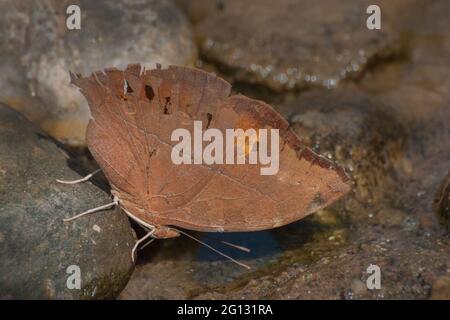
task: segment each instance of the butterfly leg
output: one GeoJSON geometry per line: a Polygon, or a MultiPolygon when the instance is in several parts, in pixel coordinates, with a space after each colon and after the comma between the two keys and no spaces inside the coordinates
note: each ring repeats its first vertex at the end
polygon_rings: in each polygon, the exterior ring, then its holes
{"type": "MultiPolygon", "coordinates": [[[[152,237],[152,239],[151,239],[141,246],[140,250],[144,249],[144,248],[155,240],[158,239],[165,239],[174,237],[178,237],[180,234],[179,232],[170,228],[162,226],[153,226],[153,229],[152,229],[143,237],[136,242],[133,248],[132,253],[132,258],[133,262],[135,261],[135,257],[138,246],[150,237],[152,237]]],[[[144,228],[148,228],[148,225],[147,227],[144,228]]]]}
{"type": "Polygon", "coordinates": [[[110,208],[110,207],[118,205],[118,200],[115,196],[112,202],[86,211],[82,213],[76,215],[70,218],[63,219],[64,222],[66,222],[74,220],[83,216],[89,214],[100,211],[106,209],[110,208]]]}
{"type": "Polygon", "coordinates": [[[134,264],[135,260],[136,252],[140,244],[147,240],[148,238],[152,237],[154,238],[152,239],[143,245],[142,248],[143,248],[155,240],[155,239],[153,236],[154,231],[155,233],[155,229],[151,229],[147,234],[137,241],[136,242],[132,249],[131,256],[133,262],[134,264]]]}
{"type": "Polygon", "coordinates": [[[147,230],[149,230],[147,234],[136,242],[132,250],[132,261],[135,261],[136,252],[138,248],[138,246],[152,236],[152,239],[143,245],[141,249],[145,248],[145,247],[156,239],[163,239],[167,238],[176,237],[181,234],[177,231],[171,228],[163,226],[155,226],[148,223],[139,218],[124,208],[122,207],[123,211],[127,214],[127,216],[137,223],[142,227],[147,230]]]}
{"type": "Polygon", "coordinates": [[[147,225],[145,228],[150,230],[148,233],[136,242],[132,250],[132,261],[135,262],[135,260],[136,252],[140,244],[147,240],[147,239],[151,237],[152,238],[143,245],[142,245],[140,249],[144,249],[145,247],[151,243],[156,239],[164,239],[174,237],[176,237],[180,235],[180,233],[176,231],[166,227],[157,226],[153,226],[150,229],[147,225]]]}
{"type": "Polygon", "coordinates": [[[76,184],[81,183],[87,181],[93,176],[102,170],[100,169],[98,169],[93,172],[82,178],[75,180],[70,181],[64,180],[56,179],[57,182],[63,184],[76,184]]]}

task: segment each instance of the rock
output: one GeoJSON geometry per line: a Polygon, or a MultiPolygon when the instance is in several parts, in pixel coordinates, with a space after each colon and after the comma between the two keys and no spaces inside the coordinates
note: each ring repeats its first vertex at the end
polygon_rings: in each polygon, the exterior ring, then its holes
{"type": "Polygon", "coordinates": [[[133,270],[131,259],[131,250],[135,240],[126,215],[115,210],[108,210],[83,217],[72,222],[63,223],[62,219],[109,202],[111,197],[90,182],[74,185],[63,185],[56,182],[56,178],[76,179],[81,176],[68,167],[68,160],[63,151],[52,140],[22,116],[4,105],[0,105],[0,299],[88,299],[113,298],[118,295],[126,284],[133,270]],[[80,267],[81,289],[70,290],[66,285],[70,274],[66,273],[70,266],[80,267]]]}
{"type": "Polygon", "coordinates": [[[434,203],[434,210],[437,214],[440,221],[445,228],[450,232],[450,172],[444,180],[441,185],[436,195],[434,203]]]}
{"type": "Polygon", "coordinates": [[[450,277],[448,276],[440,276],[432,285],[431,299],[436,300],[450,300],[450,277]]]}
{"type": "Polygon", "coordinates": [[[406,129],[405,154],[395,173],[401,189],[396,196],[397,205],[405,206],[407,212],[414,213],[415,218],[410,217],[408,222],[412,228],[415,223],[423,231],[432,233],[442,231],[443,227],[448,230],[448,214],[446,214],[446,188],[448,171],[450,166],[450,137],[448,120],[450,116],[449,100],[450,90],[450,23],[445,14],[450,8],[450,1],[436,1],[415,12],[410,12],[416,23],[409,26],[409,48],[408,59],[400,63],[386,65],[367,72],[359,84],[362,89],[371,95],[375,95],[386,105],[390,106],[389,112],[397,117],[406,129]],[[434,202],[433,212],[431,206],[434,202]]]}
{"type": "Polygon", "coordinates": [[[354,279],[351,283],[351,287],[350,287],[354,296],[353,297],[353,298],[357,298],[364,295],[368,289],[367,290],[367,285],[359,279],[354,279]]]}
{"type": "Polygon", "coordinates": [[[401,54],[403,49],[396,20],[400,20],[404,11],[411,5],[411,1],[382,2],[382,30],[370,30],[366,27],[367,9],[372,1],[338,1],[334,0],[320,1],[311,0],[307,1],[282,0],[273,5],[273,1],[241,1],[237,0],[217,1],[215,6],[203,0],[190,1],[178,0],[194,22],[196,35],[200,44],[201,53],[205,60],[216,65],[234,80],[264,85],[278,91],[297,89],[313,86],[335,87],[344,79],[357,76],[376,60],[385,59],[401,54]]]}
{"type": "Polygon", "coordinates": [[[89,113],[86,101],[75,87],[69,84],[69,71],[85,74],[108,67],[124,68],[127,64],[139,62],[144,65],[149,66],[159,63],[164,64],[188,65],[194,62],[196,52],[191,35],[190,27],[184,16],[172,2],[155,0],[128,0],[119,2],[78,0],[50,1],[39,0],[31,2],[2,1],[0,8],[0,49],[6,53],[2,59],[7,59],[12,63],[3,63],[0,72],[0,85],[6,88],[0,96],[0,100],[9,103],[58,140],[77,146],[83,146],[85,142],[85,130],[89,117],[89,113]],[[66,7],[70,5],[79,5],[81,12],[81,30],[67,30],[66,25],[66,7]],[[32,99],[34,103],[29,103],[28,99],[32,99]]]}
{"type": "Polygon", "coordinates": [[[373,96],[367,94],[352,86],[346,86],[336,90],[311,90],[280,108],[290,110],[290,114],[286,113],[293,129],[305,144],[309,145],[315,151],[343,164],[352,175],[355,182],[355,190],[358,197],[363,198],[367,201],[374,201],[385,196],[385,189],[378,189],[382,185],[386,185],[391,179],[391,174],[402,157],[404,151],[406,135],[404,126],[382,101],[373,96]]]}
{"type": "Polygon", "coordinates": [[[373,222],[384,227],[400,227],[402,224],[407,218],[407,214],[403,211],[398,209],[392,208],[386,207],[388,208],[381,208],[374,216],[373,222]]]}

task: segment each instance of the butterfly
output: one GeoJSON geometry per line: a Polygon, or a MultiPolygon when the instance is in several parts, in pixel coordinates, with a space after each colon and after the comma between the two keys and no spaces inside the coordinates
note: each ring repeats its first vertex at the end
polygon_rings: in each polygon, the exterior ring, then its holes
{"type": "MultiPolygon", "coordinates": [[[[86,137],[88,148],[109,181],[114,199],[112,204],[119,205],[128,216],[151,231],[145,237],[158,238],[169,238],[185,233],[177,228],[208,232],[256,231],[275,228],[298,220],[338,200],[350,190],[349,179],[344,170],[326,158],[315,153],[301,142],[289,126],[288,122],[268,104],[242,95],[231,95],[231,84],[214,75],[198,69],[174,66],[163,68],[159,65],[154,69],[146,70],[138,64],[131,64],[124,70],[111,68],[96,72],[87,77],[71,73],[71,82],[79,88],[88,102],[92,116],[87,128],[86,137]],[[224,134],[230,129],[276,130],[279,138],[277,174],[261,175],[262,163],[174,163],[172,158],[173,150],[177,142],[173,141],[173,132],[179,128],[194,135],[194,123],[200,123],[203,130],[213,128],[224,134]]],[[[248,147],[248,143],[243,146],[245,156],[248,147]]]]}

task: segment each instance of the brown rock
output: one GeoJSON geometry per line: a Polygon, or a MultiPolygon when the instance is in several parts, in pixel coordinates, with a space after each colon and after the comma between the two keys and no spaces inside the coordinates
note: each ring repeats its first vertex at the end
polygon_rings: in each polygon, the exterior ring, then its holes
{"type": "Polygon", "coordinates": [[[374,31],[366,28],[366,10],[372,1],[338,1],[334,0],[318,1],[310,0],[306,1],[284,0],[278,1],[275,6],[272,0],[256,1],[244,1],[234,0],[216,2],[216,6],[200,1],[180,1],[196,25],[195,30],[200,43],[202,54],[207,61],[212,62],[228,73],[236,80],[265,85],[277,91],[303,88],[309,86],[336,87],[342,79],[354,76],[366,68],[367,64],[377,59],[394,55],[402,50],[398,38],[400,29],[393,27],[395,20],[401,18],[401,14],[412,1],[382,2],[382,29],[374,31]]]}

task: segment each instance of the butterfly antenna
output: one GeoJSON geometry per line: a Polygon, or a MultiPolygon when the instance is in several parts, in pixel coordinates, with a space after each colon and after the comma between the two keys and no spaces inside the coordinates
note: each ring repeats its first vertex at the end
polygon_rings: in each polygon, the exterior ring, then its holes
{"type": "Polygon", "coordinates": [[[208,238],[212,240],[217,241],[228,246],[235,248],[244,252],[249,253],[251,252],[251,249],[248,248],[243,246],[239,245],[226,241],[218,239],[214,237],[205,235],[204,237],[208,238]]]}
{"type": "Polygon", "coordinates": [[[244,252],[249,253],[251,252],[251,249],[248,248],[243,246],[238,245],[225,241],[220,240],[220,242],[231,247],[233,247],[244,252]]]}
{"type": "Polygon", "coordinates": [[[82,178],[75,180],[70,181],[57,179],[55,180],[59,183],[66,184],[76,184],[87,181],[88,180],[93,176],[102,170],[100,169],[98,169],[93,172],[89,174],[82,178]]]}
{"type": "Polygon", "coordinates": [[[250,266],[249,266],[238,261],[211,246],[195,237],[185,232],[174,228],[172,227],[170,228],[184,235],[201,244],[213,251],[224,257],[237,264],[247,269],[251,269],[250,266]]]}

